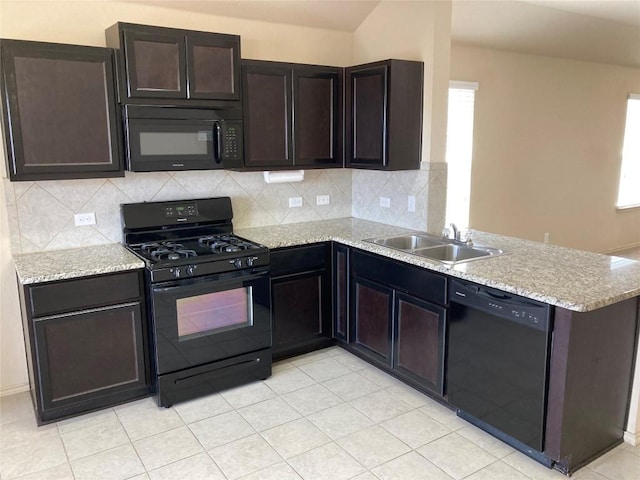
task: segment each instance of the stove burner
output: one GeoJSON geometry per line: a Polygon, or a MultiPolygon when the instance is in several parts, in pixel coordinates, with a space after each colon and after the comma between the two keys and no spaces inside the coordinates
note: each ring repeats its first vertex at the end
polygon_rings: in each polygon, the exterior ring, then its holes
{"type": "Polygon", "coordinates": [[[178,260],[183,258],[194,257],[198,254],[193,250],[185,249],[183,245],[175,242],[168,241],[166,242],[154,242],[142,244],[140,248],[144,252],[148,254],[151,258],[162,261],[167,260],[178,260]]]}
{"type": "Polygon", "coordinates": [[[201,245],[209,247],[213,253],[224,252],[229,253],[238,252],[255,248],[253,244],[250,243],[233,236],[227,235],[214,235],[200,238],[198,241],[201,245]]]}
{"type": "Polygon", "coordinates": [[[147,253],[152,253],[160,249],[173,251],[175,250],[184,249],[184,245],[170,241],[166,241],[164,242],[154,242],[144,243],[140,246],[141,250],[147,253]]]}
{"type": "Polygon", "coordinates": [[[196,252],[192,250],[159,250],[151,253],[152,258],[162,261],[167,260],[178,260],[184,258],[193,257],[197,256],[196,252]]]}

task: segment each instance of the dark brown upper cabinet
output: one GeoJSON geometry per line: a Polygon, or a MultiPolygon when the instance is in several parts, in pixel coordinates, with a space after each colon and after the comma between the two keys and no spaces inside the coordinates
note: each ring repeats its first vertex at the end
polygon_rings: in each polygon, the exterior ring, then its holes
{"type": "Polygon", "coordinates": [[[115,84],[113,49],[4,39],[0,43],[0,52],[2,68],[2,112],[7,156],[8,172],[10,180],[40,180],[123,176],[123,165],[120,144],[120,119],[115,84]]]}
{"type": "Polygon", "coordinates": [[[408,170],[420,168],[421,153],[423,96],[423,62],[396,60],[387,60],[348,68],[345,73],[346,83],[346,140],[345,159],[347,167],[384,170],[408,170]]]}
{"type": "Polygon", "coordinates": [[[245,167],[249,169],[326,168],[343,166],[342,135],[342,69],[333,67],[248,60],[243,60],[242,72],[245,148],[245,167]]]}
{"type": "Polygon", "coordinates": [[[172,99],[182,104],[186,102],[240,100],[240,36],[234,35],[202,32],[124,23],[119,22],[106,30],[107,45],[119,49],[121,71],[120,76],[121,103],[157,103],[172,99]]]}

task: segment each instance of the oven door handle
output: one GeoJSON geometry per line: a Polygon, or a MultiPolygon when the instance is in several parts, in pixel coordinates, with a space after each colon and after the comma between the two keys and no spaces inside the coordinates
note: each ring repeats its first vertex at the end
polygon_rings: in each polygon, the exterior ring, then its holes
{"type": "Polygon", "coordinates": [[[254,269],[228,272],[220,274],[216,274],[198,277],[189,277],[179,280],[164,282],[152,285],[152,289],[154,293],[165,293],[179,289],[192,286],[197,286],[205,284],[211,284],[214,282],[221,287],[227,284],[250,281],[259,279],[269,275],[269,267],[263,267],[254,269]]]}

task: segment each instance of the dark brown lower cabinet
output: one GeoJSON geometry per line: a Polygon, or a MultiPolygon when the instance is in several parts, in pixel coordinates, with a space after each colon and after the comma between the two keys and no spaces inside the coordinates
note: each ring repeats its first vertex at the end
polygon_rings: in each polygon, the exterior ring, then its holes
{"type": "Polygon", "coordinates": [[[446,308],[432,304],[414,296],[396,291],[395,299],[394,318],[395,333],[394,368],[403,375],[439,394],[443,395],[444,353],[444,337],[446,317],[446,308]]]}
{"type": "Polygon", "coordinates": [[[351,338],[352,346],[385,365],[391,366],[392,328],[392,312],[393,290],[389,288],[361,278],[354,278],[352,290],[353,302],[353,318],[352,322],[353,328],[351,338]]]}
{"type": "Polygon", "coordinates": [[[318,244],[308,246],[278,249],[271,252],[271,276],[273,347],[273,358],[276,359],[304,353],[333,344],[331,328],[331,293],[330,244],[318,244]]]}
{"type": "Polygon", "coordinates": [[[554,468],[568,474],[622,442],[626,426],[633,376],[633,362],[636,355],[639,299],[636,297],[588,312],[576,312],[557,307],[555,311],[553,341],[550,362],[544,454],[557,462],[554,468]]]}
{"type": "Polygon", "coordinates": [[[142,274],[138,271],[64,281],[23,286],[23,312],[27,342],[29,373],[38,423],[44,423],[144,396],[149,394],[149,381],[144,303],[142,297],[142,274]]]}
{"type": "MultiPolygon", "coordinates": [[[[350,251],[349,271],[351,275],[350,301],[349,347],[382,368],[386,369],[413,386],[441,397],[444,391],[444,344],[446,325],[446,278],[421,268],[354,249],[350,251]]],[[[339,271],[341,258],[335,255],[336,271],[339,271]]],[[[336,292],[336,298],[340,297],[340,292],[336,292]]]]}

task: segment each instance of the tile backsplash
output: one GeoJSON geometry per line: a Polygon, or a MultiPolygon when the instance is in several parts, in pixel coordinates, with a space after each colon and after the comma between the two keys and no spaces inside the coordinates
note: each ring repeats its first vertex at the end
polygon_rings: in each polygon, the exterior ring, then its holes
{"type": "Polygon", "coordinates": [[[441,233],[445,220],[447,169],[447,163],[423,163],[420,171],[385,172],[364,170],[353,170],[352,191],[352,216],[364,219],[439,234],[441,233]],[[415,212],[408,212],[408,196],[415,197],[415,212]],[[381,206],[380,197],[389,199],[389,207],[381,206]]]}
{"type": "Polygon", "coordinates": [[[12,249],[13,253],[24,253],[120,242],[122,237],[119,205],[123,203],[172,200],[221,196],[231,196],[236,228],[282,224],[353,216],[360,218],[422,230],[439,232],[444,224],[444,202],[446,187],[446,164],[423,164],[423,170],[406,172],[378,172],[343,169],[307,170],[303,181],[298,183],[266,184],[261,172],[202,171],[141,173],[127,172],[124,178],[23,182],[4,182],[12,249]],[[74,214],[95,212],[96,225],[75,227],[74,214]],[[416,196],[416,213],[407,212],[407,195],[416,196]],[[303,197],[303,207],[289,208],[288,197],[303,197]],[[316,195],[330,195],[330,205],[316,206],[316,195]],[[390,198],[390,208],[379,207],[379,196],[390,198]]]}

